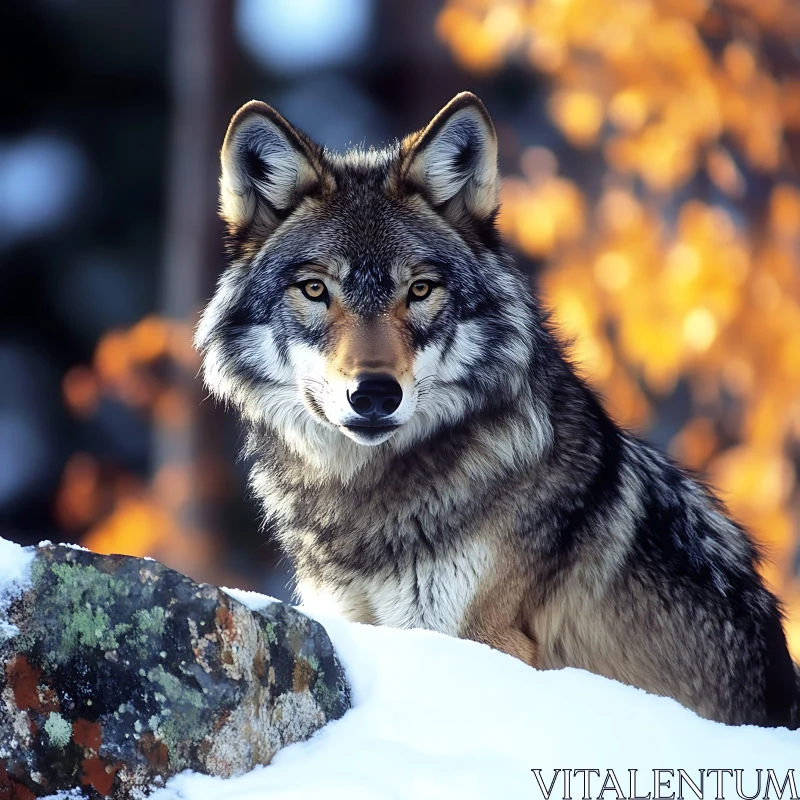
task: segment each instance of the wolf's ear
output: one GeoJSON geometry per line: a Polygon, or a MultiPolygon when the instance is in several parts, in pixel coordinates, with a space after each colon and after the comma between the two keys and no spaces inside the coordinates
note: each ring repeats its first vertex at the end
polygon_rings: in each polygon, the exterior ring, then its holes
{"type": "Polygon", "coordinates": [[[428,197],[434,206],[441,207],[442,213],[455,221],[466,221],[465,217],[484,221],[494,214],[498,206],[499,176],[497,165],[497,140],[493,124],[482,102],[472,93],[462,92],[445,106],[424,129],[408,137],[402,144],[401,178],[411,189],[420,191],[428,197]]]}
{"type": "Polygon", "coordinates": [[[232,118],[221,151],[220,214],[232,229],[237,230],[253,225],[260,233],[270,233],[305,196],[319,188],[325,181],[319,158],[319,148],[266,103],[251,101],[240,108],[232,118]]]}

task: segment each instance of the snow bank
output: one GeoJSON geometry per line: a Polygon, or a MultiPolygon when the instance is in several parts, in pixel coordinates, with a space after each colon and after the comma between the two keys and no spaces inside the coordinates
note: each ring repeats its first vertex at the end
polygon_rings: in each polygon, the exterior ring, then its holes
{"type": "Polygon", "coordinates": [[[10,541],[0,538],[0,595],[9,595],[22,590],[29,580],[29,570],[34,557],[34,549],[23,547],[10,541]]]}
{"type": "MultiPolygon", "coordinates": [[[[544,798],[555,776],[551,798],[584,797],[584,777],[590,778],[588,797],[611,799],[636,795],[653,797],[698,797],[689,784],[678,785],[678,769],[702,789],[702,798],[716,798],[718,778],[722,779],[721,797],[737,798],[735,769],[744,794],[763,798],[770,768],[781,786],[792,768],[800,772],[800,732],[724,726],[704,720],[672,701],[577,670],[537,672],[514,659],[485,646],[424,631],[403,631],[352,624],[315,615],[326,627],[349,672],[353,684],[354,708],[308,741],[283,749],[269,766],[229,780],[183,773],[154,795],[152,800],[260,800],[264,798],[357,800],[451,798],[461,800],[544,798]],[[630,792],[630,770],[637,770],[635,792],[630,792]],[[570,787],[564,787],[564,770],[570,770],[570,787]],[[599,773],[573,772],[591,768],[599,773]],[[758,769],[763,770],[758,791],[758,769]]],[[[258,595],[229,591],[253,609],[271,601],[258,595]]],[[[784,798],[792,797],[791,785],[787,785],[784,798]]]]}
{"type": "MultiPolygon", "coordinates": [[[[0,616],[12,598],[21,593],[29,583],[30,577],[30,569],[34,556],[34,548],[26,548],[4,539],[0,538],[0,616]]],[[[18,632],[17,627],[0,618],[0,640],[15,636],[18,632]]]]}

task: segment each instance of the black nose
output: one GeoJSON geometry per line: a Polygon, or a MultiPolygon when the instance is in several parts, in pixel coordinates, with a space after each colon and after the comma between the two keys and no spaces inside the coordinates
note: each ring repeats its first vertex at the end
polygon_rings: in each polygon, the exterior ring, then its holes
{"type": "Polygon", "coordinates": [[[399,383],[389,376],[376,375],[374,376],[363,376],[356,378],[354,388],[347,393],[349,403],[353,410],[361,416],[373,421],[383,420],[396,411],[402,401],[402,389],[399,383]]]}

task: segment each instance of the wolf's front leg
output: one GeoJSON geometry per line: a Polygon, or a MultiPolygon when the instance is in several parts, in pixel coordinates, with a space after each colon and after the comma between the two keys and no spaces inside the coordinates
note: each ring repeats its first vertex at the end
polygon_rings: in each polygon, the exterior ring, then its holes
{"type": "Polygon", "coordinates": [[[367,624],[377,624],[377,620],[366,593],[349,587],[338,589],[320,586],[309,580],[298,580],[297,591],[303,607],[316,614],[342,617],[351,622],[367,624]]]}
{"type": "Polygon", "coordinates": [[[460,637],[478,641],[513,656],[534,667],[540,667],[540,649],[536,640],[523,629],[521,612],[523,600],[523,587],[516,581],[509,579],[501,581],[496,580],[491,587],[484,586],[469,609],[459,632],[460,637]]]}
{"type": "Polygon", "coordinates": [[[517,627],[495,627],[490,623],[486,625],[476,625],[465,632],[464,637],[487,644],[496,649],[518,658],[530,666],[537,667],[539,658],[539,649],[535,641],[517,627]]]}

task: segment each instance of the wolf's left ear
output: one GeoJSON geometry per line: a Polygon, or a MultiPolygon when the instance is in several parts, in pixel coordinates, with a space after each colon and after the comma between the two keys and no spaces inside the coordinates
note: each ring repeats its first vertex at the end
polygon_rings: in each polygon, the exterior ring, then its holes
{"type": "Polygon", "coordinates": [[[425,194],[435,207],[440,207],[444,215],[456,221],[466,221],[464,217],[479,220],[489,219],[498,208],[499,178],[497,163],[497,139],[492,121],[482,102],[472,93],[462,92],[449,102],[423,130],[408,137],[402,144],[401,178],[407,186],[425,194]]]}
{"type": "Polygon", "coordinates": [[[230,123],[221,151],[220,214],[232,229],[254,228],[257,233],[268,234],[295,208],[304,197],[319,188],[326,181],[319,157],[319,148],[304,134],[295,128],[270,106],[258,101],[251,101],[237,111],[230,123]]]}

